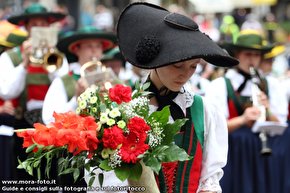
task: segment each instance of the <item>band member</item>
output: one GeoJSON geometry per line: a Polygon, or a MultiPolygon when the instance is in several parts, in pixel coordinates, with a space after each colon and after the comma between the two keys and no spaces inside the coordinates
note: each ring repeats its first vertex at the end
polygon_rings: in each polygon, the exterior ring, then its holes
{"type": "MultiPolygon", "coordinates": [[[[54,77],[67,73],[69,67],[65,59],[63,64],[57,71],[50,73],[46,70],[44,64],[35,64],[31,62],[30,57],[32,54],[32,46],[29,38],[28,40],[23,42],[21,45],[1,54],[0,61],[1,65],[0,80],[1,81],[0,88],[0,98],[7,99],[16,98],[21,96],[21,104],[18,109],[17,115],[20,121],[14,126],[17,128],[22,128],[31,127],[34,122],[41,122],[41,118],[40,115],[43,101],[49,85],[54,77]]],[[[23,14],[9,17],[8,21],[16,25],[25,27],[30,37],[30,34],[33,27],[47,27],[51,24],[64,18],[64,15],[59,13],[49,12],[41,4],[32,4],[24,10],[23,14]]]]}
{"type": "MultiPolygon", "coordinates": [[[[6,159],[1,159],[0,164],[0,168],[1,172],[0,177],[1,179],[10,180],[13,175],[13,170],[16,166],[13,163],[13,129],[15,118],[15,109],[18,105],[18,99],[8,100],[4,100],[0,98],[0,152],[0,156],[6,159]]],[[[27,36],[28,35],[26,31],[16,28],[11,30],[11,31],[7,36],[0,40],[0,48],[4,51],[11,49],[22,44],[22,42],[26,40],[27,36]]],[[[1,28],[5,26],[0,26],[1,28]]]]}
{"type": "Polygon", "coordinates": [[[49,88],[47,93],[45,97],[42,114],[43,119],[46,124],[50,123],[53,119],[53,113],[54,111],[58,113],[70,111],[74,111],[77,107],[77,97],[85,90],[88,85],[86,85],[84,79],[80,79],[80,70],[83,65],[88,62],[94,61],[98,61],[103,57],[103,52],[108,50],[114,47],[116,42],[116,38],[114,34],[107,32],[103,32],[93,27],[89,26],[81,29],[75,32],[64,35],[64,37],[59,39],[57,46],[59,50],[66,54],[70,63],[69,67],[70,69],[69,73],[66,75],[55,79],[49,88]],[[57,98],[59,100],[54,100],[57,98]]]}
{"type": "MultiPolygon", "coordinates": [[[[60,13],[50,12],[43,6],[35,2],[25,9],[23,13],[19,15],[13,15],[7,19],[11,23],[25,28],[28,33],[29,39],[25,41],[19,46],[7,51],[3,52],[0,57],[0,97],[5,100],[11,100],[9,99],[19,98],[19,106],[16,107],[15,114],[15,122],[12,126],[16,129],[31,128],[35,122],[41,122],[41,110],[44,98],[52,79],[57,76],[67,73],[68,67],[66,60],[63,60],[62,66],[57,70],[50,74],[42,63],[35,64],[30,60],[30,56],[32,56],[32,47],[30,37],[33,27],[48,27],[53,23],[59,21],[66,16],[60,13]]],[[[18,164],[18,159],[23,160],[27,157],[24,147],[22,149],[23,139],[18,137],[14,133],[14,162],[16,167],[18,164]]],[[[17,169],[15,168],[15,176],[12,178],[19,180],[34,180],[35,178],[29,175],[23,170],[17,169]]],[[[56,173],[52,173],[51,178],[56,180],[56,173]]]]}
{"type": "MultiPolygon", "coordinates": [[[[49,88],[44,101],[42,116],[45,123],[47,124],[53,121],[53,112],[61,113],[69,111],[75,111],[77,107],[77,97],[89,86],[86,81],[85,77],[81,77],[80,71],[82,66],[90,62],[96,62],[100,61],[103,55],[103,52],[110,50],[116,45],[116,36],[111,32],[104,32],[90,26],[86,26],[75,32],[66,34],[63,38],[60,39],[57,45],[58,49],[65,53],[71,63],[70,64],[70,70],[69,74],[55,79],[49,88]]],[[[126,186],[127,182],[122,182],[115,176],[114,172],[104,172],[104,178],[107,179],[103,185],[104,186],[108,186],[112,185],[117,186],[126,186]]],[[[72,184],[71,183],[74,177],[66,176],[60,179],[63,181],[61,183],[67,186],[72,184]]],[[[78,186],[86,186],[84,179],[80,179],[78,186]]],[[[92,187],[100,186],[97,178],[92,187]]],[[[84,177],[85,173],[80,175],[84,177]]],[[[93,69],[97,69],[95,65],[93,69]]]]}
{"type": "MultiPolygon", "coordinates": [[[[169,104],[172,119],[185,118],[189,120],[176,138],[175,142],[189,153],[194,159],[183,162],[163,163],[161,171],[156,177],[160,192],[164,193],[191,192],[209,192],[207,193],[221,192],[219,181],[223,175],[222,168],[225,166],[227,158],[227,128],[225,118],[218,113],[217,109],[202,97],[189,91],[185,85],[194,73],[197,65],[200,63],[201,59],[218,66],[230,67],[235,65],[239,62],[231,57],[207,36],[200,31],[198,25],[192,20],[183,15],[176,13],[172,13],[161,7],[152,4],[139,2],[131,4],[121,13],[117,27],[117,35],[120,49],[127,61],[133,65],[145,69],[151,69],[147,81],[151,83],[149,89],[152,94],[150,100],[152,111],[160,110],[169,104]]],[[[140,186],[145,183],[145,181],[140,181],[140,186]]]]}
{"type": "MultiPolygon", "coordinates": [[[[264,54],[270,51],[274,47],[270,45],[264,45],[262,36],[257,32],[253,30],[245,30],[240,33],[236,42],[227,44],[225,46],[240,62],[236,68],[230,69],[226,72],[225,76],[212,81],[206,94],[206,95],[210,100],[219,105],[221,111],[228,120],[228,126],[229,132],[233,132],[240,127],[246,125],[251,126],[255,120],[259,118],[261,112],[259,111],[257,107],[252,106],[251,102],[252,92],[252,77],[250,73],[250,66],[257,70],[264,54]]],[[[262,91],[263,92],[259,95],[261,104],[265,106],[267,110],[267,121],[285,122],[287,115],[285,105],[286,100],[283,94],[278,82],[266,79],[261,76],[257,72],[257,76],[260,76],[260,84],[259,86],[262,91]]]]}
{"type": "Polygon", "coordinates": [[[264,145],[270,140],[268,133],[261,132],[255,133],[251,131],[255,123],[269,121],[278,123],[285,123],[287,114],[287,101],[283,89],[276,80],[261,76],[257,70],[264,54],[270,51],[274,46],[264,43],[264,38],[257,31],[251,30],[240,31],[236,41],[223,46],[241,62],[236,68],[228,69],[224,77],[218,78],[212,81],[205,94],[206,98],[212,101],[218,106],[220,113],[226,116],[229,133],[229,144],[228,163],[224,169],[224,176],[221,183],[224,192],[228,193],[233,192],[239,192],[244,193],[253,192],[267,192],[272,185],[275,186],[275,180],[270,183],[255,183],[258,178],[262,182],[268,181],[267,176],[276,175],[272,173],[275,164],[266,164],[275,160],[276,151],[267,160],[265,156],[271,153],[272,146],[268,143],[268,146],[264,145]],[[258,105],[254,103],[256,97],[258,105]]]}
{"type": "MultiPolygon", "coordinates": [[[[262,75],[264,76],[268,76],[268,75],[279,78],[278,75],[273,72],[276,69],[273,69],[273,65],[276,57],[277,58],[280,54],[281,56],[286,50],[286,46],[284,45],[277,45],[269,52],[264,54],[264,56],[259,66],[259,69],[262,75]]],[[[277,65],[280,66],[281,64],[281,69],[282,67],[287,65],[288,67],[288,63],[286,60],[286,56],[283,64],[283,59],[282,61],[278,61],[277,65]]]]}

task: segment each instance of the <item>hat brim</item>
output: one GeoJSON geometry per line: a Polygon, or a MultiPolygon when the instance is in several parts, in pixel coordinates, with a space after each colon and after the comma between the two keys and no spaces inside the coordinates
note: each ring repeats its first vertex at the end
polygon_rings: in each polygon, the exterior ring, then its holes
{"type": "Polygon", "coordinates": [[[228,43],[226,43],[221,46],[223,47],[230,52],[233,52],[235,50],[252,50],[259,51],[263,53],[266,53],[272,50],[274,46],[272,45],[265,46],[259,47],[252,47],[236,44],[228,43]]]}
{"type": "Polygon", "coordinates": [[[78,60],[76,55],[71,51],[73,45],[75,45],[83,40],[93,39],[98,40],[100,40],[103,44],[103,50],[104,52],[114,47],[116,43],[116,38],[115,34],[106,32],[107,33],[99,32],[95,32],[97,33],[92,33],[88,34],[86,33],[76,34],[63,38],[59,40],[56,46],[60,51],[67,55],[69,62],[75,62],[78,60]]]}
{"type": "Polygon", "coordinates": [[[276,45],[278,46],[274,46],[274,48],[270,51],[266,53],[265,52],[264,59],[270,59],[275,57],[285,52],[286,50],[286,46],[282,45],[276,45]]]}
{"type": "Polygon", "coordinates": [[[28,20],[32,18],[45,18],[48,22],[49,24],[62,20],[65,16],[65,14],[59,13],[49,12],[45,12],[47,13],[40,13],[26,14],[14,16],[9,17],[7,20],[11,23],[20,26],[24,26],[27,21],[28,20]]]}
{"type": "Polygon", "coordinates": [[[11,48],[17,45],[14,44],[9,42],[7,42],[7,41],[0,38],[0,45],[4,47],[11,48]]]}
{"type": "Polygon", "coordinates": [[[238,60],[232,57],[209,38],[209,37],[198,30],[182,29],[170,26],[168,23],[164,22],[164,19],[170,12],[158,6],[147,3],[131,3],[121,14],[117,26],[117,36],[120,49],[127,61],[140,68],[151,69],[160,67],[190,59],[198,58],[202,58],[206,61],[214,65],[222,67],[229,67],[239,64],[238,60]],[[136,47],[142,38],[146,37],[148,35],[154,35],[161,44],[160,51],[154,59],[145,63],[140,63],[136,58],[136,47]]]}

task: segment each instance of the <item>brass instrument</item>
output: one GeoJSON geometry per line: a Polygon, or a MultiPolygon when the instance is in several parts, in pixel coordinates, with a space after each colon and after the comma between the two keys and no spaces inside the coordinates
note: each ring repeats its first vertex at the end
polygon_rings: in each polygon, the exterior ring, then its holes
{"type": "Polygon", "coordinates": [[[31,33],[32,52],[29,57],[29,59],[32,64],[33,65],[42,66],[49,72],[53,72],[61,67],[63,62],[64,54],[57,50],[55,46],[57,41],[57,31],[55,28],[47,27],[33,27],[31,33]]]}
{"type": "Polygon", "coordinates": [[[89,85],[96,85],[104,87],[104,89],[108,90],[109,89],[113,86],[111,85],[118,83],[118,79],[114,72],[113,72],[111,68],[106,68],[99,60],[93,59],[93,60],[88,62],[83,65],[82,66],[80,70],[80,75],[85,78],[89,85]]]}
{"type": "MultiPolygon", "coordinates": [[[[252,98],[253,106],[258,107],[261,113],[261,114],[258,120],[255,121],[259,121],[263,122],[266,121],[266,109],[259,101],[259,94],[262,92],[258,86],[260,82],[260,80],[255,69],[252,67],[250,67],[250,73],[252,77],[252,83],[253,81],[252,90],[252,98]]],[[[267,132],[264,130],[262,130],[259,135],[259,137],[261,141],[262,146],[261,153],[263,155],[270,155],[272,152],[271,148],[268,145],[268,141],[267,132]]]]}

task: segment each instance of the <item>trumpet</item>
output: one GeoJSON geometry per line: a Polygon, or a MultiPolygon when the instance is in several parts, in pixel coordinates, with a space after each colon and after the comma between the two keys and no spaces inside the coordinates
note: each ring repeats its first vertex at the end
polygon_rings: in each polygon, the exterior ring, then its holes
{"type": "Polygon", "coordinates": [[[44,43],[42,46],[34,49],[32,53],[29,57],[30,62],[34,65],[38,65],[42,66],[49,72],[53,72],[60,68],[61,67],[63,62],[64,54],[60,52],[55,48],[48,48],[44,43]]]}
{"type": "Polygon", "coordinates": [[[29,56],[29,59],[32,64],[32,65],[39,66],[43,66],[48,72],[52,72],[58,69],[62,66],[64,55],[64,54],[57,50],[56,46],[58,30],[54,27],[33,27],[31,30],[31,36],[30,41],[32,46],[32,52],[29,56]]]}
{"type": "MultiPolygon", "coordinates": [[[[253,106],[258,107],[261,113],[261,114],[257,121],[261,121],[262,122],[266,121],[266,109],[259,101],[259,94],[262,92],[259,87],[260,79],[258,76],[257,71],[252,67],[250,67],[250,73],[252,77],[252,83],[253,81],[252,90],[252,98],[253,106]]],[[[259,135],[259,137],[261,141],[262,148],[260,153],[263,155],[270,155],[272,152],[271,148],[268,145],[268,139],[267,134],[265,130],[262,130],[259,135]]]]}

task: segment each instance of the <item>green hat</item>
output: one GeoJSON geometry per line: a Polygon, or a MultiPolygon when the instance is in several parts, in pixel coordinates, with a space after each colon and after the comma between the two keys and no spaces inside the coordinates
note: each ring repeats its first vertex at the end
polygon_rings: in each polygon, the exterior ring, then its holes
{"type": "Polygon", "coordinates": [[[257,50],[262,52],[263,53],[269,52],[273,47],[273,45],[269,45],[263,38],[261,34],[255,30],[244,30],[240,32],[235,42],[233,43],[226,43],[224,46],[225,48],[231,50],[229,51],[238,50],[245,50],[243,49],[252,50],[257,50]]]}
{"type": "Polygon", "coordinates": [[[60,38],[56,46],[59,50],[67,55],[70,55],[71,60],[70,61],[70,62],[74,62],[78,60],[77,59],[76,55],[72,51],[74,47],[84,40],[97,40],[102,42],[103,46],[103,50],[104,52],[109,50],[113,48],[116,44],[116,36],[114,33],[110,32],[105,32],[98,29],[92,26],[87,26],[82,28],[75,32],[68,32],[61,37],[60,38]],[[72,54],[75,57],[71,57],[72,54]]]}
{"type": "Polygon", "coordinates": [[[118,60],[122,61],[123,66],[125,66],[126,61],[124,57],[121,53],[119,47],[116,47],[112,49],[105,53],[101,60],[103,62],[113,60],[118,60]]]}
{"type": "Polygon", "coordinates": [[[28,37],[28,33],[27,32],[20,29],[14,29],[13,31],[9,33],[9,35],[5,38],[7,39],[3,38],[0,38],[0,45],[5,47],[10,48],[21,45],[27,38],[28,37]]]}
{"type": "Polygon", "coordinates": [[[48,12],[46,8],[42,5],[38,3],[34,3],[27,7],[22,14],[9,17],[7,20],[11,23],[21,26],[25,25],[26,21],[32,18],[36,18],[38,17],[45,18],[50,24],[63,19],[65,16],[64,14],[60,13],[52,12],[48,12]]]}

